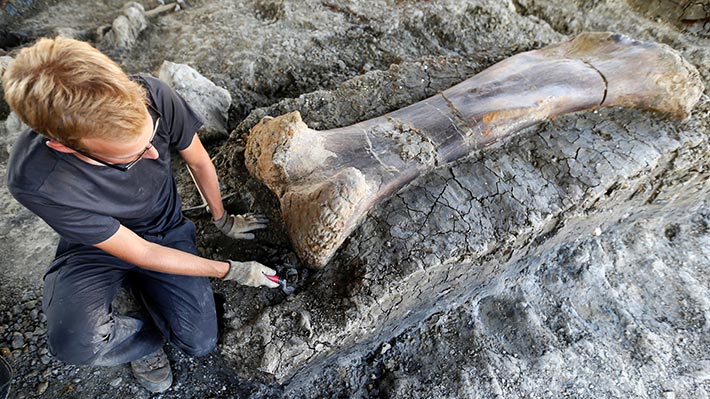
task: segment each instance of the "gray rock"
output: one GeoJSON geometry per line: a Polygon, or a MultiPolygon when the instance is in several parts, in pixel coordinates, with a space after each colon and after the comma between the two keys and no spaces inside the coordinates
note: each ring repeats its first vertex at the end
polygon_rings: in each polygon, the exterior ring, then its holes
{"type": "Polygon", "coordinates": [[[12,335],[12,340],[11,345],[13,349],[20,349],[25,345],[25,341],[24,338],[22,334],[18,332],[14,332],[12,335]]]}
{"type": "Polygon", "coordinates": [[[206,140],[228,136],[227,123],[228,113],[232,100],[231,96],[227,90],[216,85],[187,64],[179,64],[168,61],[164,61],[159,70],[159,78],[175,89],[187,102],[205,122],[199,133],[206,140]]]}
{"type": "Polygon", "coordinates": [[[145,14],[145,9],[140,3],[134,2],[129,2],[124,5],[122,11],[123,14],[117,17],[113,22],[110,29],[104,33],[103,29],[99,32],[102,36],[100,40],[103,47],[119,50],[128,50],[134,46],[140,33],[147,28],[148,24],[145,14]]]}

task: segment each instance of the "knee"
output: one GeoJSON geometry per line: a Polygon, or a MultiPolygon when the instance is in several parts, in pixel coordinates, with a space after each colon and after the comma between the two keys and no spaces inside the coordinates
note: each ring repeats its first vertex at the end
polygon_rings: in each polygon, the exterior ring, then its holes
{"type": "Polygon", "coordinates": [[[84,365],[93,365],[102,349],[107,344],[110,334],[110,323],[106,323],[91,327],[85,328],[81,331],[77,326],[66,326],[60,323],[59,325],[50,325],[47,332],[48,344],[51,353],[59,360],[67,364],[84,365]]]}
{"type": "Polygon", "coordinates": [[[182,351],[191,356],[199,357],[204,356],[210,353],[215,349],[217,342],[217,335],[216,332],[213,334],[201,334],[197,336],[193,336],[188,339],[175,339],[171,342],[179,347],[182,351]]]}

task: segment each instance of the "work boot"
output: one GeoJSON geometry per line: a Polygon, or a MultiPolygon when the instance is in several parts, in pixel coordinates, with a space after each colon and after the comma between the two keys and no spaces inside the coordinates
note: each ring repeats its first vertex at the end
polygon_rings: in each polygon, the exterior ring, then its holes
{"type": "Polygon", "coordinates": [[[161,347],[159,350],[141,359],[131,362],[131,367],[134,375],[140,384],[152,393],[158,393],[166,391],[172,385],[172,374],[169,362],[165,353],[161,347]]]}

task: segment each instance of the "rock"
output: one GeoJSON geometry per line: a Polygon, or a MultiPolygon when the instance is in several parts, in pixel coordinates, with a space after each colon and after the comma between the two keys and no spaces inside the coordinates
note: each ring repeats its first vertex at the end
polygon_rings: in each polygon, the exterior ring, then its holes
{"type": "Polygon", "coordinates": [[[22,334],[18,332],[14,332],[12,336],[12,340],[11,344],[13,349],[20,349],[25,345],[25,341],[23,336],[22,334]]]}
{"type": "Polygon", "coordinates": [[[168,61],[164,61],[159,71],[159,78],[175,89],[205,122],[204,126],[199,131],[200,136],[203,140],[208,141],[217,138],[223,138],[228,135],[227,126],[228,111],[232,101],[231,96],[227,90],[216,85],[187,64],[179,64],[168,61]]]}
{"type": "Polygon", "coordinates": [[[8,159],[11,149],[20,133],[27,128],[27,127],[14,112],[11,111],[4,123],[4,126],[0,126],[0,133],[4,130],[4,134],[0,134],[0,161],[1,162],[8,159]]]}
{"type": "Polygon", "coordinates": [[[130,49],[134,46],[140,33],[147,28],[148,24],[145,14],[145,10],[141,4],[136,2],[129,2],[124,5],[122,10],[123,14],[116,18],[106,33],[102,27],[99,31],[101,46],[121,51],[130,49]]]}
{"type": "Polygon", "coordinates": [[[48,381],[41,381],[36,387],[36,393],[38,396],[44,394],[47,389],[49,385],[48,381]]]}
{"type": "Polygon", "coordinates": [[[0,120],[4,120],[11,111],[8,105],[4,100],[4,93],[2,85],[2,75],[5,69],[9,64],[12,59],[11,57],[4,55],[0,52],[0,120]]]}
{"type": "Polygon", "coordinates": [[[109,385],[115,388],[116,387],[120,386],[122,382],[122,377],[118,377],[110,381],[109,385]]]}

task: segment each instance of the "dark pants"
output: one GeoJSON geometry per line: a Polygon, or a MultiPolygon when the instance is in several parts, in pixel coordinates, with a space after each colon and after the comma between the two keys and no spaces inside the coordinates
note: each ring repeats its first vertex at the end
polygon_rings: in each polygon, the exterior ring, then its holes
{"type": "MultiPolygon", "coordinates": [[[[45,276],[43,308],[48,321],[48,339],[50,351],[59,359],[70,364],[113,366],[139,359],[159,349],[167,340],[191,356],[205,355],[214,349],[217,339],[217,323],[214,299],[209,278],[172,275],[143,269],[119,259],[94,247],[78,246],[59,241],[58,256],[49,268],[45,276]],[[147,311],[142,314],[120,315],[113,312],[112,303],[121,287],[129,286],[147,311]]],[[[185,218],[182,223],[162,236],[143,236],[147,240],[196,255],[194,224],[185,218]]]]}

